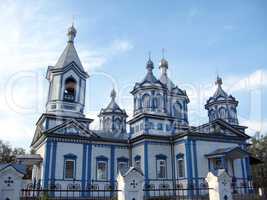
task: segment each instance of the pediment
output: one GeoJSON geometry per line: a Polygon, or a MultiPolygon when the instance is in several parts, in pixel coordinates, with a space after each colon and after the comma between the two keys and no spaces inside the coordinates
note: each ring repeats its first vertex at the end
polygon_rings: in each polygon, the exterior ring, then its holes
{"type": "Polygon", "coordinates": [[[51,134],[68,135],[76,136],[89,137],[100,137],[98,136],[86,127],[79,123],[78,121],[72,119],[67,121],[62,124],[48,130],[44,133],[51,134]]]}
{"type": "Polygon", "coordinates": [[[243,132],[234,127],[230,124],[222,120],[219,119],[215,121],[210,124],[213,128],[215,133],[218,133],[222,135],[228,136],[239,137],[246,137],[246,138],[250,137],[243,132]]]}
{"type": "Polygon", "coordinates": [[[214,134],[222,136],[227,136],[243,138],[249,138],[249,136],[232,125],[220,119],[218,119],[214,121],[203,125],[198,127],[198,130],[202,132],[210,134],[214,134]]]}

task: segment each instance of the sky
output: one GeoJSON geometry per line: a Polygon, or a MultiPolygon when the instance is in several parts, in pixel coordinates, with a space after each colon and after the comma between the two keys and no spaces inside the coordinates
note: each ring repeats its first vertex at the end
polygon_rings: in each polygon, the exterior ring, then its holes
{"type": "Polygon", "coordinates": [[[6,1],[0,3],[0,23],[2,27],[0,33],[0,132],[0,139],[10,143],[13,147],[21,147],[28,149],[34,133],[36,123],[41,114],[45,112],[48,90],[48,82],[45,78],[47,67],[55,65],[66,44],[67,38],[66,33],[69,26],[73,23],[77,30],[75,45],[83,65],[91,77],[87,81],[86,108],[86,116],[95,119],[91,128],[96,129],[99,125],[97,116],[101,108],[106,107],[110,99],[110,90],[115,87],[117,94],[117,103],[126,110],[131,118],[133,99],[130,92],[136,82],[142,80],[146,72],[145,66],[147,61],[149,51],[155,65],[154,74],[159,77],[158,63],[162,57],[162,48],[165,49],[165,57],[169,63],[168,75],[181,89],[185,89],[190,99],[189,108],[189,124],[196,126],[208,121],[207,113],[204,107],[207,100],[214,92],[216,88],[214,84],[217,75],[222,77],[224,90],[239,100],[238,111],[239,124],[248,126],[247,133],[252,136],[258,131],[262,133],[267,133],[267,24],[267,0],[227,0],[223,1],[205,0],[188,1],[176,0],[138,0],[134,1],[126,0],[54,1],[33,0],[25,1],[6,1]]]}

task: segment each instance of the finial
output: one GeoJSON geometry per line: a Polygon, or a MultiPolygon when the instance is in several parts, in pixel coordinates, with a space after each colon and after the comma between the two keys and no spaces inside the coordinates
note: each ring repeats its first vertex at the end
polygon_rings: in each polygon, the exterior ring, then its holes
{"type": "Polygon", "coordinates": [[[219,77],[219,75],[217,75],[217,80],[215,82],[216,85],[221,86],[223,82],[222,83],[222,79],[223,78],[219,77]]]}
{"type": "Polygon", "coordinates": [[[72,15],[72,26],[74,26],[75,17],[76,16],[72,15]]]}
{"type": "Polygon", "coordinates": [[[114,101],[116,97],[116,90],[115,92],[114,87],[111,92],[110,96],[112,99],[114,101]]]}
{"type": "Polygon", "coordinates": [[[73,43],[75,37],[77,32],[74,26],[74,22],[73,21],[71,27],[69,27],[67,35],[68,37],[68,42],[73,43]]]}
{"type": "Polygon", "coordinates": [[[146,69],[147,67],[148,71],[152,72],[153,68],[154,68],[154,64],[152,60],[151,59],[151,53],[149,50],[148,54],[149,58],[147,62],[146,69]]]}
{"type": "Polygon", "coordinates": [[[159,64],[159,68],[165,69],[163,71],[165,74],[168,67],[168,62],[165,58],[165,50],[166,49],[162,48],[162,58],[159,64]]]}
{"type": "Polygon", "coordinates": [[[162,59],[166,58],[165,57],[165,50],[166,49],[162,48],[162,59]]]}

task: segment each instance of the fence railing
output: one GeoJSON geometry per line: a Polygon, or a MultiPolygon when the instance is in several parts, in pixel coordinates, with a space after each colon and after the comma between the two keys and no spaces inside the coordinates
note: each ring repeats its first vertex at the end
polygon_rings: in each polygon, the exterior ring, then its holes
{"type": "Polygon", "coordinates": [[[56,189],[22,189],[21,191],[21,195],[20,199],[23,200],[31,200],[52,199],[56,199],[54,200],[65,199],[73,200],[76,199],[82,199],[107,200],[116,200],[119,192],[122,192],[119,190],[114,190],[116,189],[110,190],[104,190],[98,189],[84,190],[66,189],[68,190],[56,189]]]}

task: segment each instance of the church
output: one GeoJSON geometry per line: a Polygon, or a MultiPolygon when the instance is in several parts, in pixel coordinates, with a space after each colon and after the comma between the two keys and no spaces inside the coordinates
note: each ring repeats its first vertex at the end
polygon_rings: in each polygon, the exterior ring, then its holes
{"type": "Polygon", "coordinates": [[[85,97],[86,89],[86,82],[89,76],[85,70],[75,48],[74,42],[77,31],[73,25],[68,30],[67,35],[68,39],[65,49],[54,66],[48,66],[46,77],[49,83],[49,89],[45,112],[38,119],[31,147],[36,152],[31,179],[42,188],[70,189],[85,190],[89,188],[104,189],[113,189],[117,187],[116,177],[119,173],[124,174],[132,166],[142,171],[144,178],[144,188],[171,188],[178,187],[182,188],[205,187],[205,178],[210,171],[215,173],[220,169],[225,169],[237,185],[247,184],[251,177],[249,157],[251,156],[247,151],[249,136],[245,133],[246,127],[239,124],[237,113],[238,100],[224,91],[222,79],[218,76],[216,82],[217,88],[213,96],[209,98],[203,108],[207,110],[208,123],[197,126],[191,126],[188,119],[188,105],[190,101],[185,90],[177,86],[168,76],[169,62],[163,57],[159,63],[160,77],[156,77],[153,72],[155,66],[150,57],[144,67],[144,77],[136,82],[131,91],[133,98],[133,111],[131,119],[128,119],[128,113],[116,103],[116,91],[112,90],[110,94],[110,103],[99,111],[100,126],[98,130],[91,129],[90,125],[93,120],[85,117],[84,110],[86,103],[85,97]]]}

